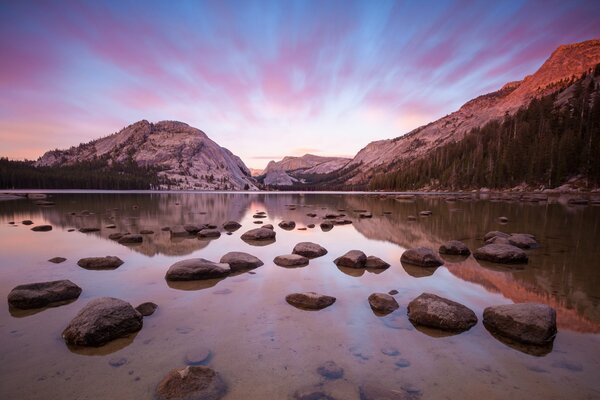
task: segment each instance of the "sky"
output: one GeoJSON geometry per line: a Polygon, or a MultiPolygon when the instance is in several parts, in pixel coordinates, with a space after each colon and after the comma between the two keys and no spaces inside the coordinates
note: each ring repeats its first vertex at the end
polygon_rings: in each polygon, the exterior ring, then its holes
{"type": "Polygon", "coordinates": [[[458,109],[464,102],[534,72],[557,46],[600,37],[600,1],[383,1],[288,1],[54,1],[0,0],[0,155],[15,159],[35,159],[48,150],[68,147],[116,132],[137,120],[179,120],[204,131],[212,139],[241,157],[248,167],[263,168],[271,159],[308,154],[352,156],[371,141],[396,137],[458,109]]]}

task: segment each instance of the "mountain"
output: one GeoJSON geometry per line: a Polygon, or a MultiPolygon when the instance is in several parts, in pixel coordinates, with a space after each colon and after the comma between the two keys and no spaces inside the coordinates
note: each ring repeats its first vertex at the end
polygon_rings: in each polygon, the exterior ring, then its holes
{"type": "Polygon", "coordinates": [[[287,156],[279,161],[270,161],[265,169],[262,173],[263,177],[263,184],[270,186],[289,186],[303,182],[309,177],[312,179],[319,175],[324,175],[342,169],[350,160],[349,158],[337,157],[326,157],[306,154],[300,157],[287,156]]]}
{"type": "Polygon", "coordinates": [[[533,75],[528,76],[520,81],[508,83],[498,91],[480,96],[464,104],[459,110],[397,138],[372,142],[357,153],[347,167],[361,165],[356,174],[347,181],[351,184],[366,183],[377,171],[401,160],[417,159],[425,156],[432,150],[447,143],[461,141],[473,128],[479,128],[491,121],[500,119],[507,115],[512,115],[521,108],[528,105],[531,100],[555,93],[572,83],[572,78],[577,77],[594,68],[600,61],[600,38],[579,43],[560,46],[533,75]]]}
{"type": "Polygon", "coordinates": [[[34,167],[40,168],[67,167],[92,162],[106,163],[106,170],[113,170],[117,167],[128,166],[135,168],[147,169],[149,174],[155,174],[158,182],[155,188],[164,189],[193,190],[228,190],[257,189],[250,172],[241,159],[209,138],[205,133],[184,123],[175,121],[164,121],[153,123],[143,120],[131,125],[114,134],[65,150],[55,150],[47,152],[35,162],[34,167]]]}

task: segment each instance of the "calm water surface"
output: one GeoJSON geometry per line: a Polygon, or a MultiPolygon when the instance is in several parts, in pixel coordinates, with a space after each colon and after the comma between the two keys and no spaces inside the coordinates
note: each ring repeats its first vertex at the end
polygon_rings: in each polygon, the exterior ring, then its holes
{"type": "Polygon", "coordinates": [[[78,301],[29,313],[9,309],[7,302],[0,310],[0,399],[150,399],[157,384],[170,369],[185,365],[186,352],[208,348],[212,355],[207,364],[221,374],[230,388],[225,399],[289,399],[297,391],[314,386],[338,399],[360,399],[360,387],[377,386],[424,399],[599,399],[600,391],[600,207],[570,206],[558,199],[536,203],[512,201],[470,200],[448,201],[438,197],[420,197],[414,202],[369,195],[343,194],[51,194],[54,206],[43,207],[28,199],[0,202],[0,297],[4,299],[14,286],[30,282],[69,279],[84,289],[78,301]],[[88,301],[99,296],[115,296],[135,305],[150,300],[160,305],[155,314],[144,319],[144,328],[132,338],[120,339],[98,349],[68,348],[61,339],[61,331],[88,301]],[[448,239],[464,240],[472,249],[482,245],[482,236],[490,229],[534,234],[543,247],[528,251],[530,264],[515,269],[480,263],[473,259],[447,259],[446,265],[431,271],[401,265],[399,258],[406,248],[417,246],[437,247],[448,239]],[[488,333],[481,322],[484,307],[515,302],[543,302],[556,308],[559,330],[551,353],[535,356],[527,349],[509,347],[488,333]],[[424,291],[458,301],[474,310],[480,321],[473,329],[455,336],[414,328],[406,316],[406,304],[424,291]],[[253,271],[218,280],[183,284],[168,284],[163,276],[173,262],[197,256],[216,261],[228,251],[244,251],[260,257],[266,264],[253,271]],[[160,228],[188,223],[213,223],[218,225],[233,219],[243,224],[241,230],[211,241],[175,238],[160,228]],[[289,253],[299,241],[314,241],[330,251],[303,268],[282,268],[271,263],[275,256],[289,253]],[[392,267],[382,272],[339,269],[332,260],[353,248],[386,260],[392,267]],[[302,311],[285,303],[285,295],[298,291],[314,291],[338,297],[335,305],[318,312],[302,311]],[[275,225],[277,242],[264,246],[252,246],[240,240],[241,233],[256,227],[252,214],[265,210],[268,216],[263,222],[275,225]],[[366,299],[372,292],[386,292],[396,288],[400,309],[384,318],[373,314],[366,299]],[[81,257],[116,255],[126,262],[114,271],[89,271],[76,265],[81,257]],[[141,245],[123,246],[107,238],[116,231],[135,233],[142,229],[154,230],[141,245]],[[343,209],[352,223],[323,233],[318,225],[323,215],[343,209]],[[329,359],[344,368],[344,379],[327,382],[315,370],[329,359]],[[316,222],[316,229],[285,231],[276,226],[283,219],[295,220],[298,228],[316,222]],[[54,226],[51,232],[34,232],[19,222],[26,219],[54,226]],[[434,215],[409,223],[406,217],[427,209],[434,215]],[[102,231],[85,234],[68,229],[100,226],[102,231]],[[356,210],[371,210],[373,219],[359,219],[356,210]],[[67,257],[66,263],[52,264],[46,260],[56,256],[67,257]],[[398,354],[390,357],[381,350],[397,348],[398,354]],[[509,224],[499,225],[498,216],[509,217],[509,224]],[[110,366],[121,358],[125,365],[110,366]],[[311,212],[319,214],[315,219],[305,215],[311,212]],[[82,217],[83,209],[92,213],[82,217]]]}

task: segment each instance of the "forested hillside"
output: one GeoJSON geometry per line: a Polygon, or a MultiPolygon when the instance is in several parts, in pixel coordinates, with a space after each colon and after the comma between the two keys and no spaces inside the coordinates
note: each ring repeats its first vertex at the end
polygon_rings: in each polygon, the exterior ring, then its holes
{"type": "Polygon", "coordinates": [[[595,69],[576,79],[562,91],[534,100],[526,107],[500,121],[494,121],[473,130],[462,140],[441,146],[415,160],[405,160],[395,163],[379,173],[370,181],[369,189],[414,190],[423,188],[456,190],[486,187],[499,189],[514,187],[522,183],[537,187],[553,188],[561,185],[573,176],[581,176],[588,181],[588,187],[600,187],[600,63],[595,69]]]}

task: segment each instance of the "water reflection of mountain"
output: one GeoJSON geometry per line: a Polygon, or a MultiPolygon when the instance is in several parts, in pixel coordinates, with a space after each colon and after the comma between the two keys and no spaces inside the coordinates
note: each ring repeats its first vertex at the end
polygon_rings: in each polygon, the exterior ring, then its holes
{"type": "MultiPolygon", "coordinates": [[[[99,232],[85,233],[107,239],[111,233],[122,232],[138,233],[142,230],[152,230],[154,234],[144,235],[144,243],[128,246],[133,250],[149,256],[157,254],[174,255],[187,255],[208,245],[209,241],[198,239],[192,236],[188,238],[172,238],[169,232],[162,231],[162,227],[190,224],[211,224],[220,225],[229,220],[241,220],[251,201],[251,195],[217,194],[178,194],[174,193],[156,194],[117,194],[95,193],[93,194],[58,194],[52,197],[56,205],[49,207],[38,207],[41,214],[50,224],[66,229],[72,228],[76,229],[93,227],[100,228],[99,232]],[[115,228],[105,228],[110,225],[115,225],[115,228]]],[[[2,213],[13,215],[21,213],[29,213],[33,205],[30,201],[24,200],[11,203],[9,208],[2,207],[2,213]]]]}
{"type": "Polygon", "coordinates": [[[485,232],[492,230],[534,233],[542,244],[542,248],[530,251],[530,263],[522,269],[493,270],[480,265],[472,257],[460,263],[448,263],[446,267],[454,275],[464,280],[478,284],[493,292],[499,293],[515,302],[538,302],[550,304],[557,309],[559,325],[574,330],[584,332],[600,332],[600,293],[600,272],[595,266],[600,255],[595,238],[600,237],[599,210],[589,207],[576,210],[557,204],[544,205],[501,202],[447,202],[442,199],[430,200],[419,199],[413,202],[400,202],[389,199],[382,200],[349,195],[347,209],[367,209],[373,213],[373,219],[354,219],[354,228],[369,239],[390,241],[403,247],[427,246],[436,249],[446,240],[455,239],[463,240],[473,249],[483,244],[481,238],[485,232]],[[509,225],[498,225],[497,218],[502,215],[512,216],[509,225]],[[418,217],[418,212],[427,209],[434,213],[429,217],[418,217]],[[417,221],[407,221],[409,215],[417,216],[417,221]]]}

